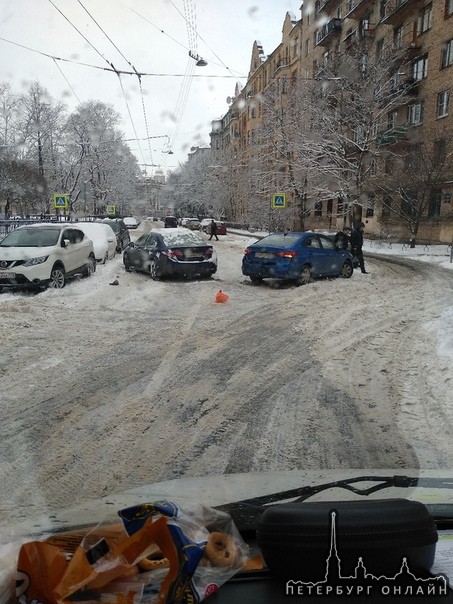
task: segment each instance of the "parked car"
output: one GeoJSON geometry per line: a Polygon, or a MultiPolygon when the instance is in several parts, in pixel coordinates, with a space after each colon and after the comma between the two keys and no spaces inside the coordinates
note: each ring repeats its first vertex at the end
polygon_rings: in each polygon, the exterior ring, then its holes
{"type": "Polygon", "coordinates": [[[257,284],[265,278],[285,279],[293,280],[300,284],[308,283],[313,277],[351,277],[353,273],[352,255],[346,250],[336,248],[333,242],[326,236],[309,231],[310,232],[297,232],[273,233],[247,247],[242,260],[242,272],[257,284]]]}
{"type": "Polygon", "coordinates": [[[140,224],[140,222],[137,218],[133,217],[125,217],[124,216],[123,221],[125,225],[128,229],[137,229],[140,224]]]}
{"type": "MultiPolygon", "coordinates": [[[[227,233],[226,225],[225,222],[216,220],[217,228],[217,235],[226,235],[227,233]]],[[[208,231],[210,235],[211,229],[211,228],[209,225],[209,229],[208,231]]]]}
{"type": "Polygon", "coordinates": [[[211,234],[211,225],[213,219],[217,225],[217,235],[226,235],[227,231],[225,222],[217,220],[210,218],[206,218],[201,221],[199,226],[199,230],[207,234],[211,234]]]}
{"type": "Polygon", "coordinates": [[[174,228],[178,227],[178,219],[174,216],[165,216],[164,219],[164,227],[167,228],[174,228]]]}
{"type": "Polygon", "coordinates": [[[198,230],[200,225],[200,221],[196,218],[188,218],[186,222],[185,227],[191,230],[198,230]]]}
{"type": "Polygon", "coordinates": [[[117,243],[116,248],[117,253],[121,253],[124,249],[131,241],[129,230],[124,223],[122,219],[114,219],[116,220],[108,219],[104,219],[102,222],[107,224],[111,227],[115,234],[117,243]]]}
{"type": "Polygon", "coordinates": [[[90,276],[96,269],[96,263],[92,241],[87,237],[83,231],[74,224],[50,224],[38,223],[20,227],[9,233],[0,243],[0,289],[14,290],[24,288],[40,288],[44,287],[63,288],[69,278],[78,275],[90,276]]]}
{"type": "Polygon", "coordinates": [[[217,270],[217,260],[212,246],[203,241],[199,235],[181,227],[182,228],[157,229],[143,235],[134,243],[130,243],[123,253],[123,263],[127,271],[135,270],[149,273],[154,280],[166,276],[179,275],[187,277],[196,276],[211,277],[217,270]]]}
{"type": "Polygon", "coordinates": [[[96,222],[78,222],[77,227],[81,229],[93,243],[95,257],[97,262],[105,263],[108,259],[113,258],[116,254],[117,240],[114,232],[109,224],[96,222]]]}
{"type": "Polygon", "coordinates": [[[207,233],[212,220],[214,219],[212,218],[205,218],[203,219],[202,219],[199,226],[199,230],[203,232],[207,233]]]}

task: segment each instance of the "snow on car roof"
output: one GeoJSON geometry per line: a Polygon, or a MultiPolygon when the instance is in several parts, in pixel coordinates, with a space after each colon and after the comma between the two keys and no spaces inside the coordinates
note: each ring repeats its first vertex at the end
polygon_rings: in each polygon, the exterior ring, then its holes
{"type": "Polygon", "coordinates": [[[154,229],[152,232],[160,234],[163,237],[164,241],[167,245],[179,245],[196,244],[205,243],[201,237],[197,234],[187,229],[183,228],[176,227],[174,228],[154,229]]]}

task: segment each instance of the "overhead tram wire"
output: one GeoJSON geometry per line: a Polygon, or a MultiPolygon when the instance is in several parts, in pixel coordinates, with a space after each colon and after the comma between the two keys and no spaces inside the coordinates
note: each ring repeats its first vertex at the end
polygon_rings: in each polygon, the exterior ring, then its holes
{"type": "MultiPolygon", "coordinates": [[[[128,75],[146,77],[186,77],[186,73],[163,73],[141,72],[122,70],[110,67],[105,67],[91,64],[50,54],[7,39],[0,36],[0,41],[19,47],[49,59],[77,65],[93,69],[110,72],[122,75],[128,75]]],[[[228,79],[232,78],[239,79],[247,79],[247,76],[230,76],[213,74],[205,75],[201,74],[201,75],[194,74],[192,78],[209,78],[228,79]]]]}
{"type": "MultiPolygon", "coordinates": [[[[195,31],[196,37],[200,39],[212,53],[220,62],[223,67],[232,74],[234,73],[238,74],[240,72],[235,72],[229,68],[213,49],[212,49],[206,41],[201,35],[195,27],[195,31]]],[[[174,4],[173,0],[169,0],[169,1],[172,5],[183,18],[185,19],[185,17],[181,12],[179,8],[174,4]]],[[[193,27],[188,23],[187,21],[188,27],[193,27]]],[[[236,77],[241,77],[239,76],[233,76],[236,77]]]]}
{"type": "MultiPolygon", "coordinates": [[[[189,95],[192,82],[192,78],[195,68],[195,63],[189,58],[186,69],[187,78],[185,78],[181,87],[178,97],[175,110],[176,125],[173,131],[170,141],[172,144],[177,138],[189,95]]],[[[194,10],[190,11],[189,0],[184,0],[184,8],[186,15],[184,18],[187,26],[187,31],[189,46],[191,46],[193,51],[197,50],[196,46],[197,42],[194,32],[193,26],[189,27],[189,16],[195,24],[195,18],[194,10]]]]}
{"type": "MultiPolygon", "coordinates": [[[[76,31],[90,46],[111,67],[116,74],[118,78],[123,96],[125,101],[127,110],[132,127],[136,138],[138,138],[137,132],[132,116],[126,94],[125,93],[122,81],[120,72],[116,69],[112,62],[108,61],[102,54],[88,39],[54,3],[52,0],[48,0],[52,5],[76,31]]],[[[145,163],[143,151],[139,142],[138,141],[138,145],[143,162],[145,163]]],[[[134,69],[136,76],[137,74],[136,69],[132,67],[134,69]]]]}
{"type": "Polygon", "coordinates": [[[68,80],[61,68],[58,64],[55,58],[53,61],[55,65],[59,71],[69,87],[72,92],[74,96],[77,100],[80,105],[81,103],[81,101],[76,93],[74,89],[68,80]]]}
{"type": "MultiPolygon", "coordinates": [[[[142,86],[141,77],[135,67],[126,57],[123,53],[97,21],[80,0],[77,1],[93,21],[107,39],[117,51],[120,55],[133,70],[137,76],[139,84],[142,108],[145,126],[145,129],[148,141],[148,150],[151,163],[154,163],[152,153],[149,137],[148,119],[147,117],[145,104],[142,86]]],[[[137,135],[125,94],[120,76],[119,77],[121,86],[126,103],[130,119],[134,129],[135,136],[137,137],[137,135]]],[[[144,161],[143,153],[140,147],[140,143],[138,143],[142,158],[144,161]]]]}
{"type": "MultiPolygon", "coordinates": [[[[169,34],[164,30],[150,21],[150,20],[138,12],[134,9],[130,8],[131,11],[150,25],[156,29],[161,33],[183,48],[187,52],[191,50],[191,49],[169,34]]],[[[221,63],[216,63],[212,61],[209,63],[215,65],[226,68],[232,75],[228,76],[214,76],[217,77],[229,77],[233,78],[246,79],[246,76],[243,76],[238,72],[229,68],[214,51],[213,51],[202,37],[199,33],[198,36],[204,43],[207,47],[220,62],[221,63]]],[[[175,8],[181,15],[185,19],[184,15],[180,11],[176,6],[172,3],[175,8]]],[[[195,75],[192,77],[212,77],[210,76],[199,76],[195,75]]]]}

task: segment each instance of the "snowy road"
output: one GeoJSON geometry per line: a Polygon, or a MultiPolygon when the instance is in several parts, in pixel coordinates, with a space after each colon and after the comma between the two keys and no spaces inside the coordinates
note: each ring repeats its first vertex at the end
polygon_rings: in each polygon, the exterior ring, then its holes
{"type": "Polygon", "coordinates": [[[241,274],[240,262],[247,239],[231,235],[215,243],[219,258],[219,271],[214,281],[154,282],[144,275],[124,272],[120,256],[99,268],[93,278],[72,283],[63,290],[33,295],[0,294],[1,331],[0,368],[1,391],[0,442],[1,508],[6,521],[30,514],[29,505],[35,514],[173,477],[249,471],[332,468],[451,468],[453,464],[453,422],[451,357],[442,352],[442,330],[450,311],[453,285],[451,272],[406,260],[394,264],[383,258],[367,259],[370,275],[355,273],[351,280],[323,280],[301,287],[252,286],[241,274]],[[231,297],[226,304],[214,304],[215,293],[221,288],[231,297]],[[119,286],[109,285],[118,276],[119,286]]]}

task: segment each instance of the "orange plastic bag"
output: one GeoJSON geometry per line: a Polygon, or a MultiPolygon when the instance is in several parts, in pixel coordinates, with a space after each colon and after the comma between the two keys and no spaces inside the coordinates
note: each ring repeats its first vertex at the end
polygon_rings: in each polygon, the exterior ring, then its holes
{"type": "Polygon", "coordinates": [[[227,294],[226,294],[221,290],[219,290],[216,295],[215,300],[216,303],[224,303],[228,301],[229,297],[227,294]]]}

